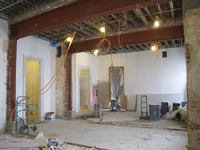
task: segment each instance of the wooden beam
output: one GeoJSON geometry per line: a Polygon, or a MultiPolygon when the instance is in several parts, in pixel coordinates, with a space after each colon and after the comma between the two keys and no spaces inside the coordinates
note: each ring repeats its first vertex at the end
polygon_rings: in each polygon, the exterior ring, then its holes
{"type": "Polygon", "coordinates": [[[139,8],[171,1],[169,0],[116,0],[85,0],[81,0],[76,2],[75,2],[52,10],[35,16],[25,20],[15,23],[11,25],[11,38],[21,38],[27,36],[36,34],[57,28],[84,21],[98,17],[100,17],[121,12],[139,8]]]}
{"type": "MultiPolygon", "coordinates": [[[[142,44],[156,42],[168,41],[173,40],[182,39],[184,38],[183,25],[178,25],[180,26],[176,26],[161,28],[143,31],[133,32],[120,35],[120,39],[122,47],[123,46],[128,46],[142,44]]],[[[97,39],[88,40],[74,43],[73,43],[70,49],[70,52],[73,53],[81,52],[90,51],[97,49],[97,46],[98,42],[103,38],[99,38],[97,39]]],[[[105,37],[110,40],[111,44],[111,48],[117,47],[118,45],[118,35],[113,35],[115,36],[105,37]]],[[[105,45],[106,47],[106,43],[105,41],[105,45]]]]}

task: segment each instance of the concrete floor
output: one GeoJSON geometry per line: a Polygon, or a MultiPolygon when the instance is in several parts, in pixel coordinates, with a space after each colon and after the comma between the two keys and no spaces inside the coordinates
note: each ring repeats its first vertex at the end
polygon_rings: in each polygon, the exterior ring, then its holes
{"type": "Polygon", "coordinates": [[[183,130],[187,130],[186,127],[187,126],[186,122],[182,121],[172,120],[165,120],[161,118],[160,117],[160,121],[154,121],[144,120],[140,120],[140,117],[141,113],[139,112],[116,112],[104,111],[104,115],[102,118],[102,120],[94,118],[88,118],[86,121],[98,123],[103,124],[111,124],[127,126],[141,127],[156,128],[166,129],[183,130]]]}
{"type": "MultiPolygon", "coordinates": [[[[187,131],[176,130],[175,128],[182,128],[183,122],[175,121],[167,120],[169,121],[163,120],[154,122],[150,121],[140,121],[136,119],[134,120],[138,114],[137,113],[119,112],[113,114],[112,112],[105,112],[105,117],[104,115],[102,122],[98,119],[89,118],[85,120],[82,119],[64,120],[57,119],[52,121],[45,121],[38,124],[39,131],[44,133],[44,137],[40,140],[26,139],[22,139],[16,138],[9,134],[9,141],[5,141],[5,135],[0,135],[0,149],[4,147],[37,147],[45,144],[46,139],[53,137],[54,138],[58,138],[60,144],[65,142],[77,143],[89,146],[96,146],[100,148],[115,150],[124,150],[128,149],[133,150],[137,149],[140,150],[171,150],[169,149],[178,150],[187,150],[186,146],[188,137],[187,136],[187,131]],[[172,130],[168,128],[162,128],[159,126],[165,126],[173,128],[172,130]],[[12,140],[20,141],[19,142],[11,143],[12,140]],[[111,124],[107,122],[116,122],[111,124]],[[132,116],[135,115],[135,117],[132,116]],[[132,120],[129,119],[132,118],[132,120]],[[135,125],[138,124],[138,126],[135,125]]],[[[86,149],[70,145],[68,145],[65,143],[65,149],[72,149],[79,150],[86,149]]],[[[9,148],[12,149],[22,149],[20,148],[9,148]]]]}

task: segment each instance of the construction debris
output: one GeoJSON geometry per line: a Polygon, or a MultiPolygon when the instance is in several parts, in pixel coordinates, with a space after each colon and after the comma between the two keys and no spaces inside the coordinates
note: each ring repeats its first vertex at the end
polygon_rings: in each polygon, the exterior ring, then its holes
{"type": "Polygon", "coordinates": [[[172,110],[167,113],[168,114],[163,115],[163,119],[170,119],[168,120],[172,119],[179,120],[179,121],[183,121],[187,122],[187,107],[186,106],[184,107],[179,107],[178,110],[172,110]]]}

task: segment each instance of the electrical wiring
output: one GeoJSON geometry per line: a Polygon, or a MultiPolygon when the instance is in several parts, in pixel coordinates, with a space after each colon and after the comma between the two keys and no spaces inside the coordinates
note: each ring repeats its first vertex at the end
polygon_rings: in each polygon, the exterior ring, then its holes
{"type": "Polygon", "coordinates": [[[126,29],[128,25],[127,20],[127,18],[123,15],[119,13],[122,17],[118,20],[118,48],[122,48],[121,44],[120,35],[120,30],[122,26],[126,27],[126,29]],[[124,18],[124,22],[123,20],[124,18]],[[123,21],[123,22],[122,23],[122,21],[123,21]]]}
{"type": "MultiPolygon", "coordinates": [[[[104,36],[102,40],[99,41],[97,45],[98,49],[102,51],[103,53],[107,53],[110,49],[111,45],[111,43],[109,39],[105,38],[105,33],[104,31],[104,36]],[[104,46],[105,42],[107,42],[108,46],[106,48],[105,45],[104,46]]],[[[104,23],[104,27],[105,29],[105,25],[104,23]]]]}
{"type": "MultiPolygon", "coordinates": [[[[55,83],[56,79],[58,76],[66,58],[71,45],[76,33],[77,32],[73,32],[69,37],[71,38],[71,41],[70,41],[65,55],[61,63],[56,72],[52,78],[47,84],[46,86],[36,93],[27,97],[32,98],[40,96],[47,92],[52,86],[55,83]],[[42,91],[46,88],[47,88],[43,93],[42,91]]],[[[27,136],[20,136],[14,133],[12,129],[12,118],[13,114],[16,109],[17,105],[16,105],[12,111],[10,115],[9,122],[10,128],[12,135],[18,138],[27,138],[27,136]]],[[[38,130],[39,128],[30,134],[33,135],[30,137],[34,137],[38,135],[34,133],[38,133],[38,130]]],[[[25,98],[21,100],[18,103],[18,104],[24,101],[24,100],[28,100],[25,98]]],[[[67,42],[67,40],[66,38],[64,42],[61,43],[63,43],[67,42]]]]}

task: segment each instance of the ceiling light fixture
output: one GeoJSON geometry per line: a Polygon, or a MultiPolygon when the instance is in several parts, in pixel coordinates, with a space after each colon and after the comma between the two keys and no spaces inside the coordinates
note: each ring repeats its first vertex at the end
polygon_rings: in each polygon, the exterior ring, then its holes
{"type": "Polygon", "coordinates": [[[154,21],[154,26],[157,27],[160,25],[159,20],[159,16],[154,17],[156,18],[155,23],[154,21]]]}
{"type": "Polygon", "coordinates": [[[68,37],[67,40],[69,42],[73,41],[72,40],[71,37],[68,37]]]}
{"type": "Polygon", "coordinates": [[[100,50],[96,50],[95,49],[94,54],[96,57],[97,55],[99,51],[100,50]]]}
{"type": "Polygon", "coordinates": [[[151,45],[151,49],[153,53],[157,54],[158,50],[158,45],[156,43],[152,43],[151,45]]]}
{"type": "Polygon", "coordinates": [[[159,22],[157,21],[155,21],[154,24],[155,27],[158,27],[159,26],[159,22]]]}
{"type": "Polygon", "coordinates": [[[100,30],[101,32],[105,32],[105,27],[101,27],[100,30]]]}

